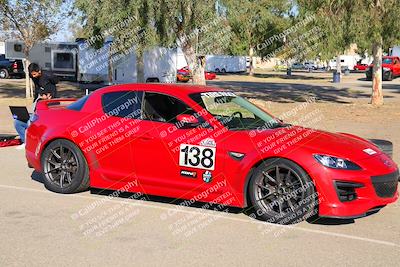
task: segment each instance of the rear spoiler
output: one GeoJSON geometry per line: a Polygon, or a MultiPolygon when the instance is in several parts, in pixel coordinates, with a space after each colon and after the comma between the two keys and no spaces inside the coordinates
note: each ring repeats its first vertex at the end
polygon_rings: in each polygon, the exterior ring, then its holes
{"type": "Polygon", "coordinates": [[[49,106],[54,106],[61,105],[62,102],[73,102],[77,100],[76,98],[59,98],[59,99],[41,100],[37,102],[36,106],[36,110],[45,110],[49,109],[49,106]]]}

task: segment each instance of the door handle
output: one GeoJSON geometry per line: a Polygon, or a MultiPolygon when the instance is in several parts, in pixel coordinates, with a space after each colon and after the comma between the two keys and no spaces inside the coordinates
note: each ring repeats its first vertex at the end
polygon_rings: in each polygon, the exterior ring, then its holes
{"type": "Polygon", "coordinates": [[[140,135],[139,139],[147,141],[155,139],[154,138],[154,137],[148,134],[145,134],[141,136],[140,135]]]}

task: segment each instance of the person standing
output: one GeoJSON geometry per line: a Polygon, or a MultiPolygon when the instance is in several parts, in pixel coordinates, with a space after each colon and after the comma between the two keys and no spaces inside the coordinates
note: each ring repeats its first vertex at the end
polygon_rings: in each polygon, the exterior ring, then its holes
{"type": "Polygon", "coordinates": [[[57,89],[56,85],[59,81],[58,78],[49,72],[42,71],[38,64],[34,63],[31,63],[28,67],[29,76],[33,81],[35,86],[34,95],[34,102],[38,99],[39,95],[41,95],[43,91],[50,92],[52,98],[56,98],[57,96],[57,89]]]}

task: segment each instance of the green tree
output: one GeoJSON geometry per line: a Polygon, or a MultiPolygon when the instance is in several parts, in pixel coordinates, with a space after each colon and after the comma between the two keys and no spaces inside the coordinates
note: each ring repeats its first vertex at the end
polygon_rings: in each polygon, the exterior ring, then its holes
{"type": "Polygon", "coordinates": [[[142,55],[144,50],[158,45],[168,47],[172,47],[181,46],[186,59],[193,74],[193,82],[196,84],[205,84],[204,71],[204,61],[199,47],[200,41],[218,40],[219,36],[215,32],[216,23],[223,23],[223,19],[220,19],[217,14],[214,0],[195,1],[183,0],[126,0],[104,1],[76,0],[76,6],[82,13],[82,18],[85,28],[94,33],[94,29],[100,29],[100,32],[108,31],[117,24],[123,21],[129,20],[124,29],[117,31],[112,31],[111,34],[114,38],[113,46],[117,47],[115,51],[123,51],[134,46],[136,50],[138,69],[138,80],[143,82],[143,59],[142,55]]]}
{"type": "Polygon", "coordinates": [[[371,103],[375,106],[379,106],[383,105],[382,79],[382,58],[383,48],[387,48],[399,42],[400,38],[400,20],[397,18],[400,11],[400,6],[397,0],[297,0],[297,1],[301,15],[310,14],[314,14],[317,16],[316,23],[323,29],[324,35],[323,49],[319,50],[322,54],[329,55],[336,53],[341,53],[348,48],[351,43],[356,43],[362,52],[367,51],[372,52],[373,58],[373,75],[371,103]]]}
{"type": "Polygon", "coordinates": [[[0,15],[1,29],[9,33],[8,37],[20,40],[24,42],[24,51],[25,57],[24,62],[26,78],[26,98],[31,98],[33,95],[31,81],[29,78],[27,67],[30,63],[29,58],[30,51],[35,44],[45,40],[53,34],[57,32],[60,24],[68,11],[67,5],[63,5],[63,1],[59,0],[54,1],[44,0],[22,0],[18,1],[6,0],[0,0],[0,15]]]}
{"type": "Polygon", "coordinates": [[[253,56],[256,54],[260,56],[264,56],[280,46],[284,41],[280,39],[260,49],[260,45],[271,36],[281,33],[285,29],[289,26],[289,11],[291,7],[291,1],[273,0],[243,0],[239,1],[235,0],[227,0],[223,2],[226,5],[227,9],[229,23],[234,33],[230,47],[231,54],[236,55],[248,55],[250,58],[250,64],[249,75],[254,75],[253,56]]]}

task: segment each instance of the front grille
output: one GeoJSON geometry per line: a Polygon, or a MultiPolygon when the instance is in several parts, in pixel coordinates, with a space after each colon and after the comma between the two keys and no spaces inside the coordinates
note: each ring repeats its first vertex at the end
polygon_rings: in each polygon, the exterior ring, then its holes
{"type": "Polygon", "coordinates": [[[376,193],[379,197],[386,198],[393,197],[397,190],[398,181],[399,177],[399,171],[386,175],[378,176],[372,176],[371,179],[376,193]]]}

